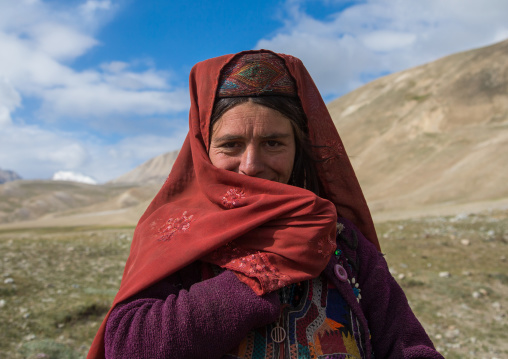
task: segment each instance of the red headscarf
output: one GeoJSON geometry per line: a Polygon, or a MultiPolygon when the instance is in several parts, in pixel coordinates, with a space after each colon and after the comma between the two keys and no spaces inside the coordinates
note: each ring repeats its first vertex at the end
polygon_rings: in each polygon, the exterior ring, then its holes
{"type": "MultiPolygon", "coordinates": [[[[358,182],[329,113],[313,81],[300,60],[289,55],[275,54],[283,59],[290,74],[294,79],[303,108],[308,120],[309,136],[317,158],[322,160],[317,165],[317,172],[324,191],[322,198],[305,189],[239,174],[214,167],[208,159],[209,125],[221,71],[236,55],[227,55],[207,60],[194,66],[190,75],[190,89],[191,105],[189,117],[189,132],[171,172],[166,181],[138,223],[120,287],[113,306],[197,260],[203,260],[232,270],[257,293],[261,295],[290,284],[318,276],[326,265],[335,247],[336,214],[347,218],[357,225],[364,235],[379,248],[375,231],[369,211],[358,182]]],[[[103,358],[106,316],[91,347],[88,358],[103,358]]],[[[240,52],[245,53],[271,52],[266,50],[240,52]]]]}

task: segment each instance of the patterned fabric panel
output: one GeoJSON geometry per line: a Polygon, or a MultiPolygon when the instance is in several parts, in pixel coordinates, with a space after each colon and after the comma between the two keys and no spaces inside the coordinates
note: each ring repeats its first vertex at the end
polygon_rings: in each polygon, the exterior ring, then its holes
{"type": "Polygon", "coordinates": [[[221,75],[218,92],[219,97],[253,96],[268,95],[281,95],[297,97],[295,82],[290,76],[283,60],[277,56],[269,53],[259,53],[257,54],[246,54],[240,57],[234,58],[224,69],[221,75]]]}
{"type": "Polygon", "coordinates": [[[362,339],[358,321],[336,288],[331,285],[323,275],[313,280],[305,283],[302,300],[295,305],[289,305],[282,311],[281,322],[287,333],[286,340],[281,343],[273,342],[270,334],[275,324],[251,331],[237,348],[224,357],[229,359],[248,358],[256,359],[261,358],[285,358],[334,359],[332,358],[355,359],[362,358],[363,348],[361,348],[362,339]]]}

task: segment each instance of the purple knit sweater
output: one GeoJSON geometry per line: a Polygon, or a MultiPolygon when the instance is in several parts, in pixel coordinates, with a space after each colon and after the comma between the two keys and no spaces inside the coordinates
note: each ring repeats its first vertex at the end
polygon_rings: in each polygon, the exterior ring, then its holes
{"type": "MultiPolygon", "coordinates": [[[[276,292],[260,297],[228,270],[210,279],[201,281],[200,265],[195,263],[120,304],[113,310],[107,322],[105,337],[106,358],[219,358],[238,345],[251,329],[267,325],[276,321],[280,313],[280,303],[276,292]]],[[[333,256],[324,272],[346,300],[362,325],[370,330],[371,340],[366,339],[367,353],[372,349],[376,358],[417,358],[442,359],[413,313],[402,290],[390,274],[384,258],[371,243],[367,241],[351,223],[342,218],[338,221],[346,226],[338,238],[338,246],[351,265],[347,270],[349,277],[355,276],[361,290],[362,300],[358,302],[349,282],[339,280],[334,273],[337,258],[333,256]]],[[[364,338],[368,338],[370,333],[365,333],[364,338]]]]}

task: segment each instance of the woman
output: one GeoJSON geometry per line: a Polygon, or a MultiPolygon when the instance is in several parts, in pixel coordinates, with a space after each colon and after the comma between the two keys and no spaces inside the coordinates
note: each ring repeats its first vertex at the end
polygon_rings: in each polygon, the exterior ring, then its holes
{"type": "Polygon", "coordinates": [[[379,246],[369,211],[339,136],[315,85],[301,62],[293,57],[260,50],[219,57],[196,64],[190,75],[191,110],[189,134],[167,180],[138,223],[119,292],[91,347],[88,358],[361,358],[442,358],[413,314],[401,289],[390,275],[379,246]]]}

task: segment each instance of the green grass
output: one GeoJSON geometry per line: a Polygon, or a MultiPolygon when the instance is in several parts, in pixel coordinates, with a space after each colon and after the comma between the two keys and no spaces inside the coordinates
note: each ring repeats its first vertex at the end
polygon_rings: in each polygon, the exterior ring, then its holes
{"type": "Polygon", "coordinates": [[[0,311],[0,358],[22,358],[46,352],[42,348],[49,348],[46,354],[56,358],[79,358],[85,356],[92,339],[111,303],[118,287],[130,246],[133,229],[84,229],[76,228],[68,229],[57,228],[51,229],[4,231],[0,232],[0,300],[5,301],[0,311]]]}
{"type": "Polygon", "coordinates": [[[488,214],[443,218],[433,218],[381,223],[376,225],[386,257],[395,277],[403,288],[413,309],[436,345],[442,352],[446,358],[469,358],[506,357],[508,353],[508,321],[505,314],[508,304],[508,212],[497,212],[488,214]],[[440,277],[441,272],[448,272],[450,277],[440,277]],[[404,275],[403,279],[399,279],[399,275],[404,275]]]}
{"type": "MultiPolygon", "coordinates": [[[[75,227],[13,230],[0,230],[0,300],[4,304],[0,309],[0,358],[84,358],[95,334],[117,291],[129,249],[133,228],[94,228],[75,227]]],[[[475,358],[508,357],[508,320],[505,315],[508,304],[508,211],[451,218],[431,218],[380,223],[376,224],[382,248],[394,276],[407,294],[410,304],[435,344],[447,358],[475,358]],[[449,272],[449,277],[441,277],[440,272],[449,272]]]]}

